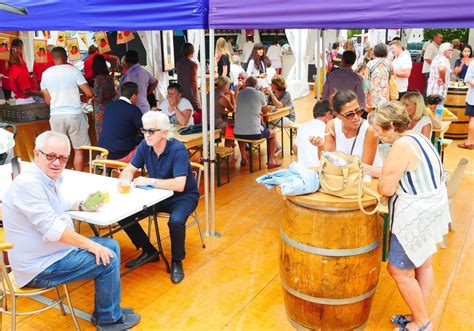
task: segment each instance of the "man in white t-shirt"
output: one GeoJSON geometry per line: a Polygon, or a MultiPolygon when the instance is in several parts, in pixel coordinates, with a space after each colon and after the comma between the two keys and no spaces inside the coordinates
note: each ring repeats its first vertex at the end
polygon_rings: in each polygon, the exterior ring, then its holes
{"type": "Polygon", "coordinates": [[[89,145],[91,144],[88,132],[88,120],[82,109],[81,99],[78,87],[84,92],[86,100],[91,98],[93,94],[92,90],[85,79],[81,72],[73,66],[67,63],[67,54],[65,49],[61,47],[54,47],[51,53],[55,65],[47,69],[43,74],[41,84],[41,88],[46,102],[50,107],[50,125],[52,131],[59,132],[67,135],[71,141],[74,151],[74,157],[73,164],[75,170],[82,171],[84,164],[84,151],[79,148],[83,145],[89,145]]]}
{"type": "Polygon", "coordinates": [[[396,40],[391,42],[390,47],[394,58],[392,62],[393,74],[396,78],[400,98],[407,92],[408,86],[408,80],[410,76],[412,67],[412,63],[410,55],[405,52],[402,45],[401,41],[396,40]]]}
{"type": "Polygon", "coordinates": [[[159,109],[169,117],[171,124],[177,124],[183,126],[188,126],[194,124],[192,113],[193,113],[193,108],[191,102],[182,96],[182,89],[180,85],[175,83],[173,83],[168,86],[167,91],[167,98],[160,104],[159,109]]]}
{"type": "Polygon", "coordinates": [[[439,33],[438,33],[432,38],[432,42],[428,44],[424,54],[424,60],[423,65],[422,72],[425,76],[427,80],[429,79],[430,67],[433,60],[438,54],[438,50],[439,46],[443,41],[443,36],[439,33]]]}
{"type": "Polygon", "coordinates": [[[325,100],[316,103],[313,109],[313,119],[304,123],[299,127],[295,143],[293,147],[294,151],[298,156],[298,162],[306,167],[319,167],[320,163],[319,159],[321,152],[320,148],[324,142],[324,136],[326,123],[333,118],[329,103],[330,102],[325,100]],[[310,137],[318,137],[318,146],[313,145],[310,141],[310,137]]]}

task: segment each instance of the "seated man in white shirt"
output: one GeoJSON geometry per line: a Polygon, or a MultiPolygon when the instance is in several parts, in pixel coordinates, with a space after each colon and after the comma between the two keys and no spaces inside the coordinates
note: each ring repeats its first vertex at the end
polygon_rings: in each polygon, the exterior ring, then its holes
{"type": "Polygon", "coordinates": [[[158,108],[169,117],[171,124],[178,124],[182,126],[188,126],[194,124],[192,115],[193,111],[193,107],[190,101],[183,97],[182,96],[182,89],[180,85],[176,83],[173,83],[168,86],[167,91],[167,98],[162,102],[158,108]]]}
{"type": "Polygon", "coordinates": [[[75,232],[72,220],[67,211],[72,210],[95,212],[101,205],[93,206],[83,201],[67,201],[62,194],[63,172],[69,158],[71,149],[68,137],[61,133],[46,130],[35,139],[34,164],[15,179],[4,196],[3,205],[3,223],[5,231],[5,241],[13,243],[13,249],[9,251],[10,264],[18,287],[49,287],[72,282],[93,279],[95,288],[94,312],[91,321],[98,326],[96,330],[123,330],[131,328],[140,321],[140,315],[134,314],[132,308],[121,308],[120,303],[121,290],[120,273],[120,249],[117,241],[111,238],[88,238],[75,232]]]}
{"type": "Polygon", "coordinates": [[[333,118],[332,112],[330,108],[329,101],[323,100],[316,103],[313,109],[313,119],[302,124],[298,129],[297,135],[293,149],[298,156],[298,162],[306,167],[320,167],[320,162],[319,160],[322,149],[321,148],[324,142],[324,136],[326,123],[333,118]],[[314,140],[316,145],[311,144],[310,138],[314,140]]]}

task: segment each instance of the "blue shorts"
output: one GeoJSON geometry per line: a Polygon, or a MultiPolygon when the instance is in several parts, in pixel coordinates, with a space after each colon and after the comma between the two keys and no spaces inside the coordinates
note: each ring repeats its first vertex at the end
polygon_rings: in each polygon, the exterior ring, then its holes
{"type": "Polygon", "coordinates": [[[262,132],[261,130],[261,134],[246,135],[234,134],[235,138],[241,139],[252,140],[258,140],[264,138],[268,138],[270,135],[270,131],[268,128],[264,128],[262,132]]]}
{"type": "Polygon", "coordinates": [[[416,267],[406,254],[403,248],[395,235],[391,233],[390,242],[390,247],[388,257],[388,262],[398,269],[415,269],[416,267]]]}

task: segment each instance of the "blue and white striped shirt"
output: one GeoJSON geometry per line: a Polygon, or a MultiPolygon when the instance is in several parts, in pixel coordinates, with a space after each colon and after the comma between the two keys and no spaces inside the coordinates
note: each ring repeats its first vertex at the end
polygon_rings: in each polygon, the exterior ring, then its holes
{"type": "Polygon", "coordinates": [[[405,171],[398,185],[398,189],[410,195],[414,195],[431,192],[437,189],[442,185],[444,185],[444,172],[441,160],[438,153],[430,141],[422,135],[407,135],[402,139],[405,139],[410,147],[415,153],[420,161],[419,167],[412,171],[405,171]],[[419,151],[414,147],[418,145],[419,151]]]}

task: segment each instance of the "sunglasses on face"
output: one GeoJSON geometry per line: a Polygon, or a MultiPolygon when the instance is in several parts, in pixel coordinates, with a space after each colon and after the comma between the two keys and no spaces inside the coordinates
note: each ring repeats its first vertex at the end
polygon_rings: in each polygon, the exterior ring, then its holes
{"type": "Polygon", "coordinates": [[[362,114],[364,110],[362,107],[358,109],[357,110],[348,112],[343,114],[343,113],[338,114],[349,120],[352,120],[356,115],[360,117],[361,113],[362,114]]]}
{"type": "Polygon", "coordinates": [[[62,163],[67,163],[69,156],[61,155],[57,155],[53,153],[49,154],[46,153],[40,150],[38,150],[39,152],[45,156],[46,160],[51,161],[49,162],[54,162],[57,160],[61,161],[59,162],[62,163]]]}
{"type": "Polygon", "coordinates": [[[156,132],[158,132],[162,130],[160,129],[148,129],[142,128],[141,131],[145,136],[145,134],[152,135],[156,132]]]}

